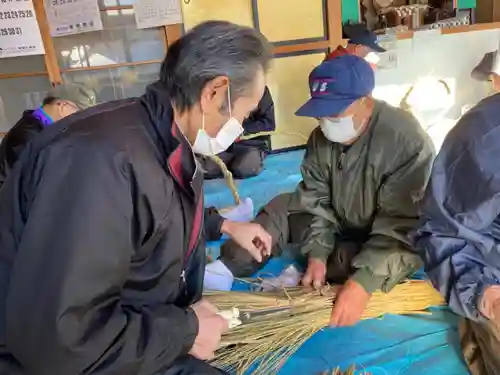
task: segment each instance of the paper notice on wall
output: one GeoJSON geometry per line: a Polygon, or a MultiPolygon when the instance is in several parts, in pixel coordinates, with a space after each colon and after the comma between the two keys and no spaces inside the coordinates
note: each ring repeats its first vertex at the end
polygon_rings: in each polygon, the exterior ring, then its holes
{"type": "Polygon", "coordinates": [[[178,24],[183,22],[180,0],[137,0],[136,4],[134,5],[135,15],[137,26],[140,29],[157,27],[167,25],[178,24]]]}
{"type": "Polygon", "coordinates": [[[50,28],[50,32],[53,37],[89,32],[103,29],[99,6],[97,0],[45,0],[45,7],[50,28]]]}
{"type": "Polygon", "coordinates": [[[31,0],[0,0],[0,58],[33,55],[43,55],[45,52],[34,9],[33,4],[31,0]]]}

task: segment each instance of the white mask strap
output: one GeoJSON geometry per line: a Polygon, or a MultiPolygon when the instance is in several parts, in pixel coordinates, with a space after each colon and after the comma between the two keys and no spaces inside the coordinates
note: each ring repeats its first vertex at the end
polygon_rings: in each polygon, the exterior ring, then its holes
{"type": "Polygon", "coordinates": [[[231,101],[230,90],[230,86],[228,86],[228,99],[229,113],[229,117],[231,120],[232,116],[232,111],[231,106],[232,108],[231,101]]]}

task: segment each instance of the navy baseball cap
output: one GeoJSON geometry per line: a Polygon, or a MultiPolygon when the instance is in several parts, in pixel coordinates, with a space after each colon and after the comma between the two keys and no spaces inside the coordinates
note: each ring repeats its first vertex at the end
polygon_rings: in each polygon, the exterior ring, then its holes
{"type": "Polygon", "coordinates": [[[373,51],[380,53],[386,52],[387,51],[378,44],[378,43],[376,34],[371,31],[367,30],[361,30],[350,33],[352,34],[347,33],[349,38],[348,43],[365,46],[369,48],[373,51]]]}
{"type": "Polygon", "coordinates": [[[372,68],[366,60],[357,56],[347,54],[324,62],[315,68],[309,76],[309,82],[311,98],[300,108],[294,113],[298,116],[311,117],[318,118],[336,116],[340,114],[348,108],[352,103],[361,98],[371,94],[375,86],[375,81],[374,72],[372,68]]]}

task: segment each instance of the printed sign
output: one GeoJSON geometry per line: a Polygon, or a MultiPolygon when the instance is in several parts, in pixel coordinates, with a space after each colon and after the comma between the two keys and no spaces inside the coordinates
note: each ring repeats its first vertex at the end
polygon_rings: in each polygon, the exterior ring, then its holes
{"type": "Polygon", "coordinates": [[[180,0],[138,0],[134,6],[136,22],[139,29],[149,28],[182,23],[183,21],[181,9],[180,0]]]}
{"type": "Polygon", "coordinates": [[[97,0],[45,0],[45,7],[51,34],[54,37],[89,32],[103,29],[99,6],[97,0]]]}
{"type": "Polygon", "coordinates": [[[0,0],[0,58],[33,55],[42,55],[45,53],[42,40],[32,2],[31,0],[0,0]]]}

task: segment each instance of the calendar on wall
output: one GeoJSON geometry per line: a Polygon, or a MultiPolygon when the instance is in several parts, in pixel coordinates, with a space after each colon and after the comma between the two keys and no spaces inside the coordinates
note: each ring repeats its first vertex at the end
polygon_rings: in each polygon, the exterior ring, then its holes
{"type": "Polygon", "coordinates": [[[45,5],[51,36],[55,37],[99,30],[103,30],[103,25],[97,0],[45,0],[45,5]]]}
{"type": "Polygon", "coordinates": [[[139,29],[149,28],[182,23],[183,21],[181,9],[180,0],[138,0],[134,6],[136,22],[139,29]]]}
{"type": "Polygon", "coordinates": [[[42,40],[33,5],[32,0],[0,0],[0,58],[34,55],[42,55],[45,53],[42,40]]]}

